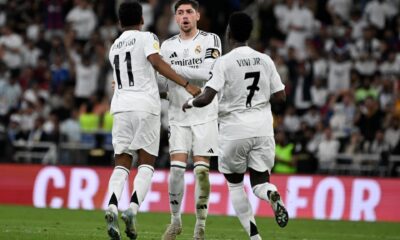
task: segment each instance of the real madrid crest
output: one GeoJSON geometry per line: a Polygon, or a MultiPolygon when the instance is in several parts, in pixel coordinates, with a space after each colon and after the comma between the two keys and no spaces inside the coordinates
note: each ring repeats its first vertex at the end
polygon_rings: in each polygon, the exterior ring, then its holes
{"type": "Polygon", "coordinates": [[[195,48],[195,50],[194,50],[196,54],[200,54],[202,49],[201,48],[200,44],[199,46],[198,44],[195,48]]]}

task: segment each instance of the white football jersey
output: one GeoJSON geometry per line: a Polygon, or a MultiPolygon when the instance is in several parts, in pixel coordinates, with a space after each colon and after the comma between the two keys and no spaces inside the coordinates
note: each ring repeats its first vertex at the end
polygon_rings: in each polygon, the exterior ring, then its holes
{"type": "Polygon", "coordinates": [[[235,49],[217,60],[212,70],[212,75],[206,86],[218,91],[219,103],[219,113],[220,135],[223,139],[227,139],[232,140],[263,136],[273,136],[273,121],[270,103],[269,104],[270,96],[274,93],[283,90],[284,86],[273,62],[270,57],[246,46],[235,48],[235,49]]]}
{"type": "MultiPolygon", "coordinates": [[[[174,65],[199,69],[210,69],[216,58],[220,57],[221,51],[221,43],[220,39],[217,35],[199,30],[193,39],[183,40],[177,35],[163,42],[161,46],[161,54],[164,60],[174,66],[174,65]]],[[[169,123],[172,125],[187,126],[205,123],[217,119],[218,115],[218,102],[216,99],[209,105],[203,108],[195,108],[189,109],[185,112],[182,111],[182,106],[186,100],[192,97],[184,88],[171,81],[167,81],[169,96],[169,109],[168,113],[169,119],[169,123]]],[[[189,78],[188,81],[200,87],[204,87],[206,81],[193,78],[189,78]]]]}
{"type": "Polygon", "coordinates": [[[111,104],[111,113],[134,111],[143,111],[159,115],[161,107],[158,88],[155,71],[147,57],[152,54],[159,52],[159,42],[157,37],[153,34],[149,32],[143,32],[134,30],[130,30],[122,33],[120,37],[116,39],[110,49],[109,55],[109,59],[113,68],[113,76],[115,83],[115,89],[111,104]]]}

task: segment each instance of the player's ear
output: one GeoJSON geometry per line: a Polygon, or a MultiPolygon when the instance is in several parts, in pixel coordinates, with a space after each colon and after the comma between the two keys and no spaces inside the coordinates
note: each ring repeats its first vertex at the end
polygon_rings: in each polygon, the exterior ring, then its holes
{"type": "Polygon", "coordinates": [[[196,20],[199,21],[200,19],[200,15],[199,11],[196,11],[196,20]]]}

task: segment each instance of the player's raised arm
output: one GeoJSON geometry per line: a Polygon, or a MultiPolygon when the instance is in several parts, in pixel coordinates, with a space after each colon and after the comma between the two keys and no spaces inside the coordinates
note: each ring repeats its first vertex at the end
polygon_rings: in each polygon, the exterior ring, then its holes
{"type": "Polygon", "coordinates": [[[154,68],[156,70],[161,74],[167,78],[173,81],[179,85],[185,88],[185,90],[191,94],[192,96],[196,96],[200,94],[202,90],[198,87],[189,83],[189,82],[175,72],[161,57],[158,53],[155,53],[150,55],[147,58],[154,68]]]}

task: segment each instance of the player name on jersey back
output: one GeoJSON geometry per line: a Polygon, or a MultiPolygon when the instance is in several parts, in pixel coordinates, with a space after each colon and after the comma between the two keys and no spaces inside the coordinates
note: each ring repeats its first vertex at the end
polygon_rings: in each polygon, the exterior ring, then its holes
{"type": "Polygon", "coordinates": [[[236,61],[239,67],[245,67],[253,65],[261,65],[261,59],[258,57],[254,57],[256,58],[251,58],[237,59],[236,61]]]}
{"type": "Polygon", "coordinates": [[[126,41],[121,41],[117,43],[113,44],[111,50],[113,51],[119,49],[123,47],[127,47],[132,46],[136,43],[136,38],[132,38],[134,39],[129,39],[126,41]]]}

